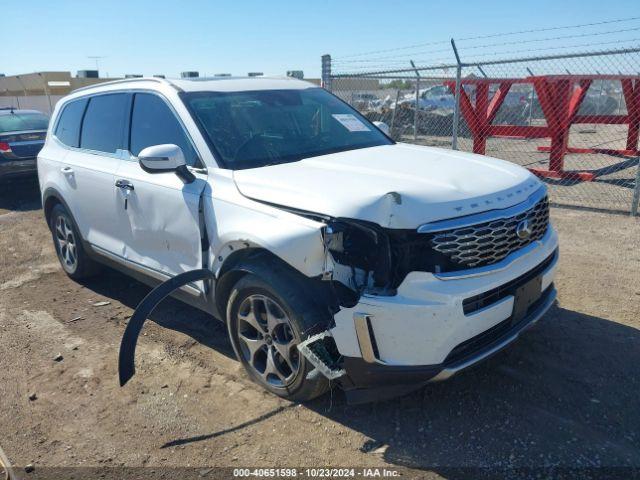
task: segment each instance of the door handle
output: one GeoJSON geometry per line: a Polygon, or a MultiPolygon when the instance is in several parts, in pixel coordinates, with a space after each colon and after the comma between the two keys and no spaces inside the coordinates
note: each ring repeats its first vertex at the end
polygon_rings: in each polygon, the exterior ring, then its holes
{"type": "Polygon", "coordinates": [[[115,181],[115,186],[121,189],[128,191],[133,191],[134,189],[134,185],[130,182],[126,180],[121,179],[119,179],[115,181]]]}
{"type": "Polygon", "coordinates": [[[73,169],[70,167],[64,167],[60,169],[60,170],[63,174],[68,175],[73,173],[73,169]]]}

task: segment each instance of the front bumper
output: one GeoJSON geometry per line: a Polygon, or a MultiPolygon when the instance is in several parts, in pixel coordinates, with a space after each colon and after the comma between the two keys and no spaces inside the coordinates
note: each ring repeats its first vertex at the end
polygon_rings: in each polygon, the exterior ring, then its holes
{"type": "Polygon", "coordinates": [[[390,396],[414,389],[429,381],[443,380],[481,361],[499,351],[519,337],[520,333],[539,320],[555,301],[556,293],[553,282],[558,260],[556,231],[550,228],[542,239],[514,253],[501,262],[488,268],[458,272],[454,275],[436,275],[423,272],[412,272],[399,288],[397,295],[390,297],[363,296],[359,304],[352,308],[341,310],[335,317],[336,326],[331,330],[342,358],[347,375],[343,380],[343,386],[355,403],[372,388],[376,389],[375,398],[384,398],[387,390],[390,396]],[[516,289],[536,278],[542,295],[532,304],[516,315],[516,289]],[[488,301],[482,302],[483,295],[487,295],[488,301]]]}
{"type": "Polygon", "coordinates": [[[345,357],[344,366],[348,377],[342,380],[342,385],[348,397],[350,403],[362,403],[373,400],[381,400],[407,393],[421,387],[427,383],[444,380],[463,370],[476,364],[499,352],[517,339],[521,333],[533,325],[546,313],[556,300],[556,291],[552,284],[543,294],[539,302],[527,317],[518,323],[507,328],[501,335],[497,336],[468,356],[438,365],[412,366],[397,366],[366,362],[361,358],[345,357]]]}

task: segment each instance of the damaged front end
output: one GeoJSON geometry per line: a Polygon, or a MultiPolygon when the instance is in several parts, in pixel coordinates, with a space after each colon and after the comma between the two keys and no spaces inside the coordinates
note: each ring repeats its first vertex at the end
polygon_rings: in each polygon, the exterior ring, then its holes
{"type": "MultiPolygon", "coordinates": [[[[418,234],[416,230],[401,230],[385,228],[372,222],[345,218],[335,218],[279,207],[321,223],[321,246],[324,250],[324,261],[322,270],[316,277],[307,277],[296,271],[301,281],[308,280],[305,289],[312,293],[318,303],[327,307],[331,314],[327,316],[326,324],[318,324],[309,337],[298,345],[298,350],[315,368],[312,375],[322,375],[339,384],[346,390],[353,390],[353,383],[349,377],[349,370],[334,338],[336,324],[333,316],[343,308],[351,308],[357,305],[363,296],[393,296],[408,273],[417,270],[437,272],[447,267],[444,262],[430,246],[428,234],[418,234]]],[[[157,287],[141,302],[128,324],[121,345],[119,363],[120,384],[124,385],[135,374],[134,364],[135,348],[143,323],[158,303],[181,286],[199,280],[212,280],[216,277],[211,269],[203,268],[178,275],[157,287]]],[[[251,264],[253,257],[247,256],[244,261],[251,264]]],[[[386,396],[375,393],[376,399],[386,396]]],[[[261,254],[256,253],[256,262],[261,254]]]]}
{"type": "MultiPolygon", "coordinates": [[[[396,295],[398,288],[410,272],[419,271],[437,273],[456,270],[462,267],[434,249],[432,244],[433,234],[419,233],[414,229],[389,229],[373,223],[359,220],[342,218],[322,218],[325,225],[322,230],[325,253],[325,267],[322,277],[323,283],[329,286],[335,296],[333,303],[336,312],[342,308],[351,308],[357,305],[363,296],[374,297],[388,297],[396,295]]],[[[422,383],[417,381],[409,385],[395,386],[390,385],[372,386],[362,389],[353,382],[349,374],[353,367],[340,352],[333,336],[341,329],[332,324],[324,331],[309,338],[298,346],[299,351],[316,367],[317,371],[329,379],[337,381],[346,392],[349,403],[358,403],[395,396],[419,387],[422,383]]],[[[375,341],[361,341],[369,336],[371,327],[365,314],[354,317],[361,360],[370,364],[376,364],[375,341]]],[[[419,378],[433,376],[436,372],[421,372],[419,378]]]]}
{"type": "Polygon", "coordinates": [[[328,269],[324,278],[342,283],[354,292],[356,303],[363,294],[382,296],[394,296],[397,288],[411,271],[439,273],[460,268],[446,256],[436,251],[431,244],[432,235],[419,233],[415,230],[385,228],[373,223],[351,219],[332,219],[328,221],[323,233],[328,269]]]}

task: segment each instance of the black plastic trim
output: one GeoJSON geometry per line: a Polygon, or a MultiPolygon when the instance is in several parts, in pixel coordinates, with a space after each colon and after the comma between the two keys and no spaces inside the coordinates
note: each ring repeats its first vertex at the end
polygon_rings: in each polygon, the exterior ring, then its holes
{"type": "Polygon", "coordinates": [[[152,290],[142,301],[137,307],[133,315],[130,319],[123,335],[119,352],[119,377],[120,385],[124,386],[135,373],[135,351],[138,338],[144,323],[148,317],[159,303],[177,289],[192,282],[199,280],[208,280],[214,278],[214,274],[209,269],[200,269],[185,272],[175,276],[164,282],[152,290]]]}
{"type": "Polygon", "coordinates": [[[558,254],[557,249],[538,265],[520,276],[504,284],[475,296],[467,298],[463,300],[463,310],[465,315],[471,314],[481,309],[492,305],[506,297],[513,294],[516,289],[544,271],[554,262],[558,254]]]}

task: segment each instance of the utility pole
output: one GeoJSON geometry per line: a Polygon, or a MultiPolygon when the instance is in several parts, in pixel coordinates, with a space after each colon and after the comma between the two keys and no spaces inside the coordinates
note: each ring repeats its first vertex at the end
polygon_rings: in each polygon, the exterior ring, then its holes
{"type": "Polygon", "coordinates": [[[451,37],[451,43],[456,60],[457,66],[456,72],[455,95],[455,103],[452,130],[452,150],[458,150],[458,129],[460,110],[461,79],[462,68],[462,64],[454,39],[451,37]]]}
{"type": "Polygon", "coordinates": [[[96,69],[98,72],[100,71],[99,66],[99,60],[100,60],[107,57],[105,56],[87,56],[87,58],[92,59],[95,61],[96,69]]]}

